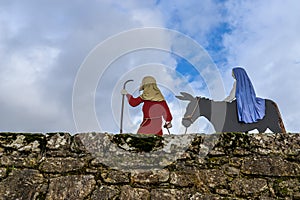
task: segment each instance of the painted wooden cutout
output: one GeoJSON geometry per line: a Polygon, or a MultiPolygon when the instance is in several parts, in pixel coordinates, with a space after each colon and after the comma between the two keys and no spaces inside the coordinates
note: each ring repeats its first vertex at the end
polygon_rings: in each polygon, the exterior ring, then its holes
{"type": "Polygon", "coordinates": [[[286,133],[286,131],[278,108],[277,104],[271,100],[265,99],[265,105],[266,109],[264,118],[257,122],[251,123],[244,123],[238,121],[237,107],[235,100],[231,102],[219,101],[215,101],[202,97],[194,97],[190,94],[184,92],[180,92],[182,96],[176,96],[179,100],[189,101],[184,116],[182,119],[182,124],[187,128],[195,121],[201,116],[205,117],[211,122],[214,127],[216,132],[247,132],[256,129],[260,132],[265,132],[268,128],[274,133],[280,133],[278,132],[286,133]],[[222,114],[218,115],[218,111],[220,112],[225,111],[226,113],[225,120],[222,114]],[[213,106],[214,113],[212,113],[212,108],[213,106]]]}

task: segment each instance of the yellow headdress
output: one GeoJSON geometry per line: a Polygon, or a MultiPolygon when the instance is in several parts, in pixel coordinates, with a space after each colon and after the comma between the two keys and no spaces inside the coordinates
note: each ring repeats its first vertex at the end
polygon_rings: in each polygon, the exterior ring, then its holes
{"type": "Polygon", "coordinates": [[[157,86],[155,78],[151,76],[147,76],[143,78],[142,83],[139,89],[139,90],[143,90],[143,94],[140,96],[143,100],[158,101],[163,101],[165,100],[161,92],[157,86]]]}

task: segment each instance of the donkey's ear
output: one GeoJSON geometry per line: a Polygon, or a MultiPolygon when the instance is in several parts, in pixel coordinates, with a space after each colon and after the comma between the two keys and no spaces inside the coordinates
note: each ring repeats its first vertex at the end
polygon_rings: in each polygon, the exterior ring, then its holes
{"type": "Polygon", "coordinates": [[[181,92],[179,93],[183,96],[174,96],[177,98],[181,100],[187,100],[191,101],[195,98],[190,94],[185,92],[181,92]]]}
{"type": "Polygon", "coordinates": [[[174,96],[180,100],[188,100],[186,99],[182,96],[174,96]]]}
{"type": "Polygon", "coordinates": [[[193,101],[191,100],[195,99],[191,94],[184,92],[180,92],[184,97],[187,101],[188,100],[193,101]]]}

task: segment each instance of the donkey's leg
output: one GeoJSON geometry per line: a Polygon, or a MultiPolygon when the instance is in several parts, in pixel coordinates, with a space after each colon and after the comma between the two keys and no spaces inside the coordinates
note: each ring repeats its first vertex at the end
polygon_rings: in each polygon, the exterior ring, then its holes
{"type": "Polygon", "coordinates": [[[269,129],[274,133],[282,133],[283,132],[278,121],[277,121],[273,123],[269,126],[269,129]]]}
{"type": "Polygon", "coordinates": [[[257,124],[256,130],[257,129],[259,133],[264,133],[267,129],[268,127],[264,121],[264,120],[263,118],[261,122],[260,120],[257,124]]]}
{"type": "Polygon", "coordinates": [[[264,133],[267,129],[267,127],[258,127],[257,129],[259,133],[264,133]]]}
{"type": "MultiPolygon", "coordinates": [[[[274,102],[272,102],[273,108],[273,112],[277,114],[274,114],[274,116],[278,116],[277,117],[273,119],[273,126],[272,126],[274,130],[274,131],[272,130],[273,132],[276,131],[276,132],[281,133],[286,133],[286,131],[281,115],[278,107],[276,103],[274,102]]],[[[269,128],[271,129],[271,127],[269,128]]]]}
{"type": "Polygon", "coordinates": [[[269,127],[270,130],[274,133],[281,133],[282,131],[280,127],[279,126],[277,127],[269,127]]]}

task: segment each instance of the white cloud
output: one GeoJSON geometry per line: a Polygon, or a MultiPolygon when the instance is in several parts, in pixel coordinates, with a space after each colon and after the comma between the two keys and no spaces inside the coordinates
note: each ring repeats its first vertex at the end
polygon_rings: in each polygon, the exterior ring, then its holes
{"type": "MultiPolygon", "coordinates": [[[[11,116],[11,113],[7,113],[3,112],[3,118],[1,121],[2,130],[11,131],[21,131],[24,129],[30,129],[35,131],[43,128],[42,123],[52,123],[58,115],[66,117],[63,109],[59,110],[58,105],[49,98],[45,98],[41,89],[43,88],[40,84],[41,79],[45,78],[45,73],[46,75],[53,64],[54,59],[55,60],[59,53],[57,49],[42,47],[31,48],[28,52],[19,52],[12,55],[6,59],[6,63],[3,63],[2,67],[2,71],[0,75],[0,91],[1,93],[0,100],[2,107],[7,106],[3,109],[11,108],[7,112],[12,112],[20,113],[10,118],[6,116],[11,116]],[[28,121],[36,121],[35,127],[32,127],[32,122],[26,123],[28,121]],[[11,123],[15,123],[13,127],[10,126],[11,123]]],[[[55,123],[55,125],[65,127],[60,123],[55,123]]],[[[70,123],[70,119],[65,121],[70,123]]]]}
{"type": "MultiPolygon", "coordinates": [[[[106,38],[121,31],[143,26],[150,18],[155,19],[155,15],[151,16],[150,9],[148,19],[132,17],[132,12],[122,12],[110,1],[90,1],[89,3],[77,1],[72,2],[64,1],[41,2],[33,0],[22,2],[13,0],[8,2],[1,2],[0,11],[0,56],[1,60],[0,79],[0,109],[2,113],[0,120],[0,130],[13,131],[64,131],[75,132],[72,116],[72,94],[73,84],[78,68],[89,51],[106,38]]],[[[160,24],[158,17],[155,23],[160,24]]]]}
{"type": "Polygon", "coordinates": [[[167,21],[167,26],[180,31],[187,34],[191,37],[195,39],[199,42],[204,46],[207,44],[206,38],[206,34],[207,34],[216,26],[222,21],[221,17],[221,13],[219,11],[219,5],[209,0],[196,1],[192,1],[186,2],[188,1],[174,0],[168,0],[164,1],[160,1],[159,6],[161,11],[164,15],[164,17],[167,21]]]}

